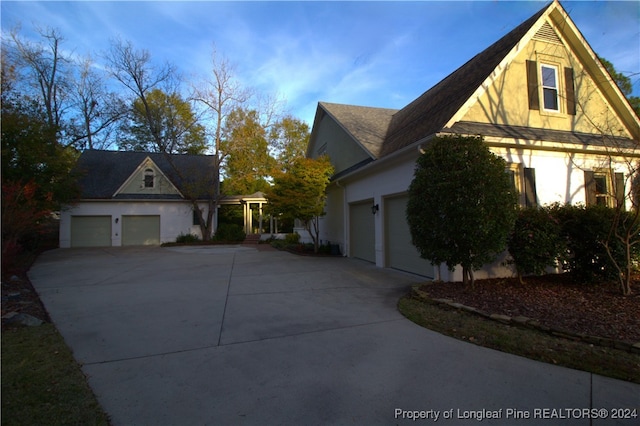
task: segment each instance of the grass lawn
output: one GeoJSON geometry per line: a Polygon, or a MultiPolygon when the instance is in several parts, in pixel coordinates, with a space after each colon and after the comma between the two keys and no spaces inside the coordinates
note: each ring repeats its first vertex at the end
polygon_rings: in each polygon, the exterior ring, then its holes
{"type": "Polygon", "coordinates": [[[108,425],[109,421],[88,385],[85,377],[62,338],[51,323],[35,327],[23,327],[3,330],[1,361],[2,422],[3,426],[20,425],[108,425]]]}
{"type": "Polygon", "coordinates": [[[540,361],[585,371],[600,375],[633,382],[640,383],[640,355],[617,349],[596,346],[583,342],[566,339],[535,330],[508,325],[486,319],[474,314],[440,305],[408,295],[399,301],[398,308],[408,319],[424,327],[452,337],[490,348],[540,361]]]}

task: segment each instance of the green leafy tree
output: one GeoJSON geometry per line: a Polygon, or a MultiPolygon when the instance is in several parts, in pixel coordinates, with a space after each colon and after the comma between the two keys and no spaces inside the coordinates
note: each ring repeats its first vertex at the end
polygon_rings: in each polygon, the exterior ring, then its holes
{"type": "Polygon", "coordinates": [[[225,161],[224,165],[226,177],[223,185],[226,194],[250,194],[260,191],[266,191],[269,187],[268,178],[274,162],[273,158],[269,154],[265,128],[261,125],[257,111],[238,108],[231,112],[227,117],[221,149],[225,156],[225,161]]]}
{"type": "Polygon", "coordinates": [[[205,128],[199,123],[196,115],[187,101],[183,100],[179,94],[175,93],[168,94],[159,89],[153,89],[147,94],[144,103],[140,97],[134,100],[131,111],[130,122],[125,128],[125,137],[118,142],[121,149],[139,151],[190,154],[201,154],[205,152],[206,146],[205,128]]]}
{"type": "Polygon", "coordinates": [[[274,185],[267,191],[265,195],[269,202],[267,209],[270,213],[282,215],[286,219],[300,219],[304,224],[305,228],[310,234],[314,244],[314,250],[317,254],[319,247],[319,218],[325,214],[324,209],[326,197],[326,189],[334,170],[328,157],[324,156],[317,159],[303,158],[296,159],[287,172],[278,172],[274,177],[274,185]]]}
{"type": "Polygon", "coordinates": [[[413,241],[423,258],[431,261],[433,265],[445,263],[451,271],[459,264],[463,269],[463,281],[465,285],[474,283],[473,271],[494,260],[506,247],[506,242],[516,217],[516,193],[505,170],[506,164],[504,160],[490,152],[480,137],[445,136],[432,139],[417,162],[414,178],[409,188],[409,199],[406,213],[413,241]]]}
{"type": "Polygon", "coordinates": [[[277,152],[277,167],[282,170],[286,170],[291,167],[295,160],[299,158],[305,157],[310,135],[309,126],[303,121],[291,116],[286,116],[274,124],[269,133],[269,139],[271,147],[277,152]]]}
{"type": "Polygon", "coordinates": [[[633,89],[631,79],[627,76],[617,71],[612,63],[604,58],[598,56],[598,58],[607,70],[614,81],[622,92],[627,98],[632,107],[637,115],[640,117],[640,97],[631,96],[633,89]]]}
{"type": "Polygon", "coordinates": [[[39,102],[30,99],[15,91],[14,80],[16,76],[11,66],[2,60],[2,102],[1,139],[2,193],[2,233],[3,255],[7,255],[7,246],[17,250],[25,239],[37,233],[44,220],[49,217],[51,212],[60,209],[62,204],[66,204],[74,200],[78,195],[75,179],[70,172],[77,158],[77,154],[74,149],[61,145],[57,139],[57,129],[51,125],[46,112],[39,102]]]}

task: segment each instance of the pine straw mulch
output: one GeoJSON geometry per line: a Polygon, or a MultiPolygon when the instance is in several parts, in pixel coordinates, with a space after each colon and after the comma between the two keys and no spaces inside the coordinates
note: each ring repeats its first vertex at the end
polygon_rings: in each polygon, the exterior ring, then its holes
{"type": "Polygon", "coordinates": [[[536,320],[542,325],[555,330],[611,339],[632,343],[640,342],[640,274],[636,275],[632,287],[633,292],[631,296],[623,296],[618,287],[613,284],[579,284],[573,281],[569,273],[525,278],[525,283],[521,284],[517,278],[500,278],[476,280],[473,288],[464,288],[460,282],[433,282],[422,284],[421,289],[434,299],[448,299],[490,314],[498,314],[513,317],[521,316],[536,320]]]}

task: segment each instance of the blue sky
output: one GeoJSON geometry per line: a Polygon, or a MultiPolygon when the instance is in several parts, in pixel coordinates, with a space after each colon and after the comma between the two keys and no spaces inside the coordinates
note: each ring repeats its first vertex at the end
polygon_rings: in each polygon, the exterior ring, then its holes
{"type": "MultiPolygon", "coordinates": [[[[278,95],[286,101],[286,110],[311,124],[318,101],[393,108],[401,108],[547,4],[547,1],[530,1],[298,2],[178,2],[158,1],[136,2],[65,2],[1,1],[2,32],[21,24],[21,34],[28,38],[35,37],[34,24],[58,29],[65,39],[63,47],[79,55],[90,54],[99,61],[99,54],[107,49],[111,38],[118,37],[131,41],[135,47],[147,49],[155,62],[172,61],[186,77],[207,76],[213,44],[235,67],[236,76],[242,83],[266,94],[278,95]]],[[[564,1],[563,5],[595,52],[611,61],[618,70],[631,77],[635,95],[640,97],[640,2],[564,1]]]]}

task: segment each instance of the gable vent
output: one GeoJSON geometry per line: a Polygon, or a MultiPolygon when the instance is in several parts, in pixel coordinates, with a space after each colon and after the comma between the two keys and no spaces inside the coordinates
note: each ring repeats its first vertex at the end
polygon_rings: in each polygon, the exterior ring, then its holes
{"type": "Polygon", "coordinates": [[[549,23],[545,22],[541,28],[535,34],[534,38],[538,40],[558,44],[562,44],[561,40],[555,31],[549,23]]]}

